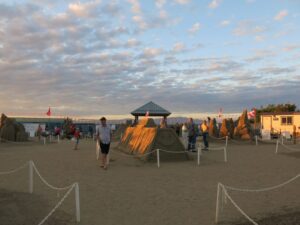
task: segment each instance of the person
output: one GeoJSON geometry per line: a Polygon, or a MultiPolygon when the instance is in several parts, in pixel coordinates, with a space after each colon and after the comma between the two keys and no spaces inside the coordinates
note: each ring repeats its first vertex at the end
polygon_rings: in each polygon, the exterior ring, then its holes
{"type": "Polygon", "coordinates": [[[78,146],[80,137],[80,132],[79,128],[76,128],[74,133],[75,145],[74,150],[78,150],[78,146]]]}
{"type": "Polygon", "coordinates": [[[203,150],[208,150],[208,146],[209,146],[207,138],[208,136],[208,127],[207,122],[208,121],[204,120],[201,126],[201,129],[203,138],[204,148],[203,150]]]}
{"type": "Polygon", "coordinates": [[[180,136],[180,124],[179,126],[178,121],[175,126],[175,131],[178,137],[180,136]]]}
{"type": "Polygon", "coordinates": [[[182,133],[181,131],[182,135],[183,141],[185,149],[189,148],[188,147],[188,135],[187,124],[185,123],[183,124],[181,130],[182,128],[182,133]]]}
{"type": "Polygon", "coordinates": [[[101,123],[97,131],[97,140],[99,143],[101,151],[102,157],[102,162],[101,167],[102,167],[106,170],[108,165],[107,160],[108,155],[110,147],[111,137],[112,135],[110,127],[107,125],[105,116],[104,118],[103,116],[100,120],[101,123]]]}
{"type": "Polygon", "coordinates": [[[188,132],[188,151],[193,151],[193,152],[195,151],[196,139],[196,132],[195,125],[192,118],[189,118],[188,123],[188,128],[187,126],[188,132]]]}
{"type": "Polygon", "coordinates": [[[37,130],[37,134],[39,142],[41,137],[42,132],[42,128],[40,124],[39,123],[37,130]]]}
{"type": "Polygon", "coordinates": [[[160,123],[160,128],[167,128],[167,122],[165,117],[163,118],[162,119],[160,123]]]}

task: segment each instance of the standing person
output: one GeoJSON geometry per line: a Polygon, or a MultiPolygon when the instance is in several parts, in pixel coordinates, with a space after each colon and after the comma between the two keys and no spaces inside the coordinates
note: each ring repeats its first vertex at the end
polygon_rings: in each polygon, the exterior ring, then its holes
{"type": "Polygon", "coordinates": [[[181,131],[182,135],[183,141],[185,149],[189,148],[188,147],[188,134],[187,125],[185,122],[182,126],[182,133],[181,131]]]}
{"type": "Polygon", "coordinates": [[[76,128],[74,133],[75,145],[74,150],[77,150],[78,148],[79,141],[80,137],[80,132],[79,128],[76,128]]]}
{"type": "Polygon", "coordinates": [[[42,132],[42,128],[40,124],[39,123],[37,130],[37,134],[39,142],[41,137],[42,132]]]}
{"type": "Polygon", "coordinates": [[[196,138],[195,125],[192,118],[189,118],[188,123],[188,150],[193,151],[195,151],[196,138]]]}
{"type": "Polygon", "coordinates": [[[102,162],[101,167],[104,167],[102,168],[107,169],[107,156],[109,152],[111,139],[112,134],[111,131],[110,127],[106,124],[106,118],[104,117],[103,116],[100,120],[101,123],[98,129],[97,134],[97,140],[99,143],[101,149],[102,157],[102,162]]]}
{"type": "Polygon", "coordinates": [[[209,147],[207,138],[208,136],[208,126],[206,120],[204,120],[201,126],[201,129],[203,138],[204,148],[205,149],[202,149],[207,151],[208,149],[208,145],[209,147]]]}

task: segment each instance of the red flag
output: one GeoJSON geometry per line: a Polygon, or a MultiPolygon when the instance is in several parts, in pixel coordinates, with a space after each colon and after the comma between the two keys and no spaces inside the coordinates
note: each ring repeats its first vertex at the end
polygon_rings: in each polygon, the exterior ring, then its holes
{"type": "Polygon", "coordinates": [[[256,109],[254,108],[249,112],[248,113],[248,118],[255,118],[256,116],[256,109]]]}
{"type": "Polygon", "coordinates": [[[51,111],[50,106],[46,114],[47,116],[51,116],[51,111]]]}

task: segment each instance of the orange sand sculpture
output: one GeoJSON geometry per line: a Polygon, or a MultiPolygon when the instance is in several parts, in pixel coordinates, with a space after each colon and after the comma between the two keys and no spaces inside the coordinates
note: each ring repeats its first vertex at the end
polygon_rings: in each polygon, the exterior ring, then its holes
{"type": "Polygon", "coordinates": [[[167,128],[158,128],[154,123],[153,119],[149,118],[144,118],[146,119],[142,119],[136,127],[128,127],[125,131],[118,148],[129,153],[134,154],[141,156],[148,152],[153,152],[152,156],[156,156],[156,149],[159,149],[168,151],[172,151],[176,152],[181,151],[184,153],[181,154],[176,154],[168,153],[161,151],[161,156],[164,158],[174,158],[175,155],[177,156],[175,158],[183,158],[187,159],[187,154],[183,151],[185,151],[184,147],[173,129],[167,128]]]}
{"type": "Polygon", "coordinates": [[[251,139],[250,126],[250,125],[247,114],[247,110],[244,110],[242,114],[239,118],[237,127],[235,127],[234,132],[234,136],[243,140],[249,140],[251,139]]]}

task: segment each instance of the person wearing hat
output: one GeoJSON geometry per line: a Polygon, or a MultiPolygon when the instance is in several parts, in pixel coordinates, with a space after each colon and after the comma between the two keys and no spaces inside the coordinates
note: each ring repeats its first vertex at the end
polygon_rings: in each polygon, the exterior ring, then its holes
{"type": "Polygon", "coordinates": [[[107,156],[109,152],[111,139],[111,135],[112,135],[110,127],[107,125],[105,116],[104,118],[103,116],[100,120],[101,123],[97,131],[97,140],[99,143],[102,155],[102,162],[101,167],[104,167],[102,168],[107,169],[108,164],[107,163],[107,156]]]}

